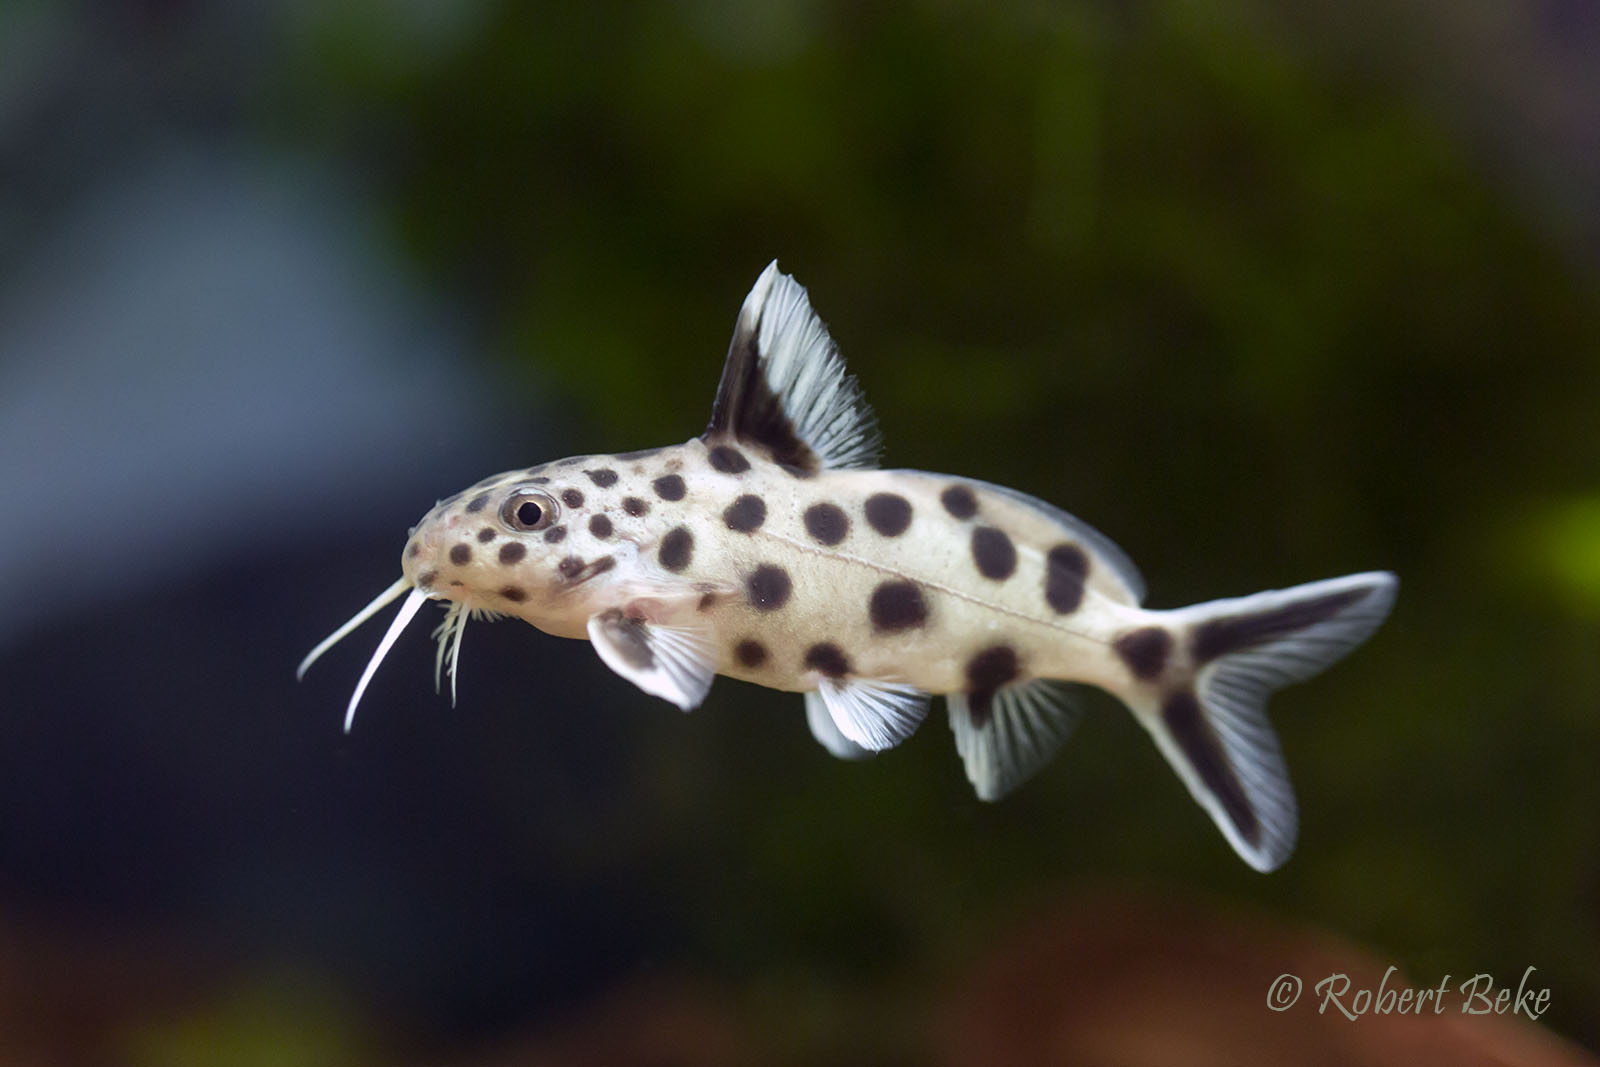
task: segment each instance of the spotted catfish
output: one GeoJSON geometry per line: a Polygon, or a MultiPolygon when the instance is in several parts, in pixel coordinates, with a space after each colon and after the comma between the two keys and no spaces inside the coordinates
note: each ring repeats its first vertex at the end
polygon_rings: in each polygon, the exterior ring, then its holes
{"type": "Polygon", "coordinates": [[[426,599],[446,601],[435,666],[454,675],[468,617],[514,615],[557,637],[587,637],[607,666],[645,691],[689,710],[701,703],[717,673],[804,695],[810,731],[834,755],[854,759],[898,745],[922,723],[934,694],[943,694],[957,749],[980,798],[1000,798],[1048,761],[1075,724],[1079,684],[1097,685],[1125,703],[1238,853],[1259,871],[1280,866],[1295,844],[1296,809],[1280,749],[1263,709],[1271,690],[1317,673],[1366,638],[1389,612],[1397,582],[1389,573],[1366,573],[1174,610],[1143,609],[1144,583],[1126,555],[1086,523],[1019,492],[963,477],[876,468],[876,423],[802,288],[773,264],[761,275],[740,310],[708,429],[685,444],[643,451],[575,457],[496,475],[436,504],[412,531],[401,558],[403,577],[310,653],[300,670],[390,601],[406,597],[349,700],[346,728],[377,665],[426,599]]]}

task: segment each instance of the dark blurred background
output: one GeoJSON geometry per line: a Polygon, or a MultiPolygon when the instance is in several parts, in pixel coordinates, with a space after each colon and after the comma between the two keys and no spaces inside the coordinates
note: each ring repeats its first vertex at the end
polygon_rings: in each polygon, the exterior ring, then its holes
{"type": "Polygon", "coordinates": [[[1600,8],[1589,2],[1163,0],[995,4],[684,0],[658,4],[45,2],[0,3],[0,747],[0,1061],[21,1063],[758,1062],[1000,1062],[1008,1009],[1060,1027],[1017,1061],[1226,1063],[1271,1028],[1301,1027],[1304,1056],[1380,1026],[1265,1008],[1266,986],[1311,944],[1423,987],[1481,972],[1512,986],[1530,965],[1552,997],[1539,1029],[1466,1018],[1452,1040],[1516,1042],[1555,1057],[1600,1043],[1600,114],[1600,8]],[[678,442],[703,427],[738,303],[771,257],[807,286],[883,422],[889,464],[969,474],[1036,494],[1083,516],[1129,550],[1160,608],[1377,567],[1403,576],[1396,615],[1358,655],[1272,705],[1303,811],[1299,852],[1270,877],[1238,862],[1128,715],[1106,698],[1048,770],[997,806],[973,799],[939,713],[904,747],[863,765],[834,762],[807,734],[798,698],[724,680],[690,717],[614,678],[588,649],[513,623],[469,628],[458,708],[434,694],[426,626],[404,635],[344,735],[343,705],[383,625],[373,622],[294,683],[299,656],[395,577],[406,528],[436,500],[490,473],[564,455],[678,442]],[[1062,1006],[1114,987],[1105,960],[1125,964],[1123,1008],[1147,1012],[1090,1049],[1062,1006]],[[1138,1045],[1152,1017],[1233,1020],[1232,1029],[1138,1045]],[[1196,982],[1141,995],[1186,950],[1196,982]],[[1043,944],[1064,931],[1060,956],[1024,965],[1004,946],[1043,944]]]}

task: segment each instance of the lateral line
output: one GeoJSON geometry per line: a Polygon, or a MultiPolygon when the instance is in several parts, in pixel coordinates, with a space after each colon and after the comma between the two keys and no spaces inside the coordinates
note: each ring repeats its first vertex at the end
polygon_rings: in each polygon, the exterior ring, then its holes
{"type": "Polygon", "coordinates": [[[912,580],[945,595],[1016,619],[1060,632],[1102,646],[1110,646],[1110,639],[1053,620],[1033,615],[979,597],[939,582],[922,578],[849,553],[821,548],[763,528],[754,532],[759,536],[764,536],[801,551],[823,558],[858,565],[884,575],[912,580]]]}

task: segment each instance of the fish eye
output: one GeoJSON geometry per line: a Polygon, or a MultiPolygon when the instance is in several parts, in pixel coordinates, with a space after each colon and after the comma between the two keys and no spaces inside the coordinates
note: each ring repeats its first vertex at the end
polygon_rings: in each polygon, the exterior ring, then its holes
{"type": "Polygon", "coordinates": [[[559,508],[555,500],[544,491],[533,489],[521,489],[511,494],[501,508],[500,516],[503,523],[514,530],[525,531],[535,531],[544,529],[552,524],[558,516],[559,508]]]}

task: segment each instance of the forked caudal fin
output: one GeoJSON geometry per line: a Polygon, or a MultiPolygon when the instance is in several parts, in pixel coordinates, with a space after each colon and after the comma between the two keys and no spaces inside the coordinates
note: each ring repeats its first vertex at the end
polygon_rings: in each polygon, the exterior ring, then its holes
{"type": "Polygon", "coordinates": [[[1138,676],[1143,668],[1152,682],[1128,701],[1193,796],[1211,816],[1238,853],[1255,869],[1269,872],[1282,864],[1294,849],[1297,827],[1296,805],[1279,744],[1264,711],[1267,699],[1275,689],[1314,676],[1365,640],[1389,614],[1398,584],[1392,573],[1372,572],[1312,583],[1289,589],[1200,604],[1168,613],[1170,632],[1181,644],[1171,649],[1172,671],[1160,670],[1169,652],[1165,635],[1154,658],[1132,638],[1162,631],[1134,631],[1118,649],[1138,676]]]}

